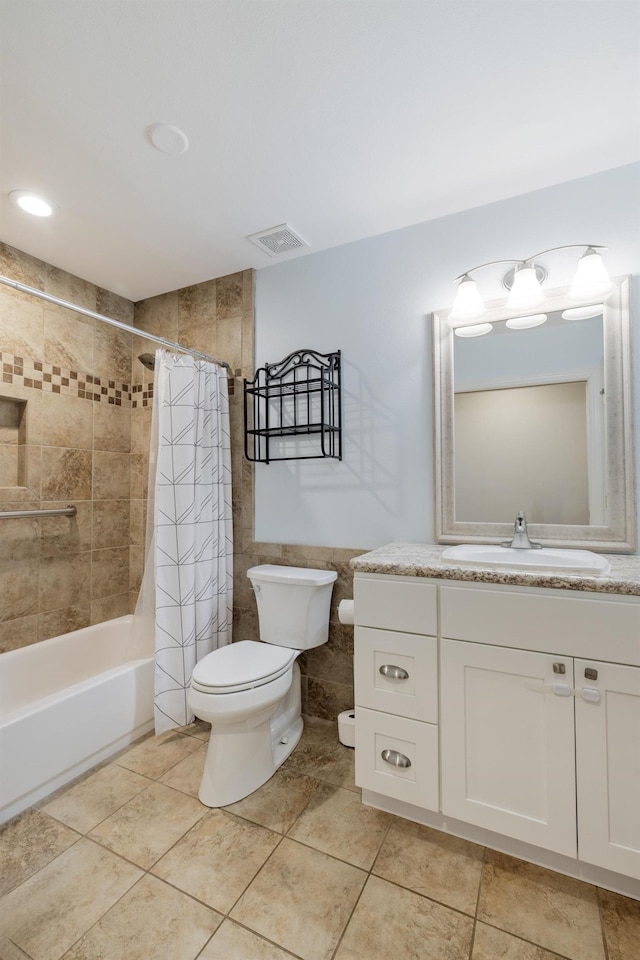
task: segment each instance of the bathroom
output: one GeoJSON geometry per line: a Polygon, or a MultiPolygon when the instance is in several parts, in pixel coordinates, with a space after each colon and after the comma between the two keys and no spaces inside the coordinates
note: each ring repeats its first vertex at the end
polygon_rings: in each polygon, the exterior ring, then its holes
{"type": "MultiPolygon", "coordinates": [[[[353,628],[338,621],[337,604],[353,595],[352,557],[394,541],[434,542],[433,422],[431,312],[450,308],[455,291],[451,281],[471,265],[505,257],[522,257],[563,244],[590,242],[607,245],[604,257],[611,276],[632,276],[631,334],[637,357],[640,329],[638,310],[640,166],[631,152],[625,160],[590,166],[578,157],[557,180],[552,176],[525,190],[495,192],[491,202],[464,202],[378,230],[373,226],[359,240],[274,263],[260,254],[247,265],[212,276],[205,272],[140,296],[115,293],[89,268],[62,269],[33,246],[25,227],[22,240],[2,246],[1,274],[229,362],[234,536],[234,641],[257,637],[256,603],[245,572],[253,565],[271,563],[336,570],[327,644],[307,653],[301,664],[303,707],[321,775],[299,761],[297,790],[347,790],[343,756],[325,732],[341,712],[353,707],[353,628]],[[341,349],[343,369],[343,459],[250,465],[243,457],[242,383],[257,367],[303,347],[325,352],[341,349]]],[[[75,502],[78,522],[71,527],[62,519],[5,521],[0,533],[1,651],[6,651],[131,612],[141,582],[152,375],[136,359],[153,344],[1,289],[1,357],[41,358],[54,368],[91,374],[107,386],[107,402],[81,399],[18,381],[17,363],[4,370],[2,396],[16,406],[28,401],[19,459],[3,458],[3,468],[24,472],[27,487],[41,483],[42,499],[17,502],[3,490],[3,510],[75,502]],[[131,385],[131,399],[119,397],[109,382],[131,385]]],[[[366,956],[337,934],[318,953],[300,937],[283,940],[240,919],[226,918],[244,888],[228,903],[205,907],[202,897],[181,895],[204,932],[168,957],[303,957],[366,956]],[[219,929],[207,927],[206,911],[215,911],[219,929]]],[[[530,959],[601,957],[569,942],[540,940],[513,927],[492,943],[486,930],[502,930],[500,920],[477,921],[474,945],[450,955],[479,958],[503,956],[530,959]]],[[[610,958],[632,958],[640,919],[601,893],[600,912],[609,918],[607,947],[610,958]],[[611,916],[624,933],[615,941],[611,916]]],[[[163,778],[203,747],[202,729],[170,742],[174,763],[156,774],[149,759],[118,768],[121,778],[163,778]]],[[[240,812],[233,823],[240,849],[265,852],[255,875],[272,851],[264,826],[243,832],[240,812]]],[[[56,857],[90,829],[58,822],[52,844],[56,857]]],[[[0,957],[55,956],[35,936],[30,948],[0,941],[0,957]]],[[[90,929],[88,924],[71,940],[59,939],[71,957],[101,956],[97,939],[73,946],[90,929]]],[[[568,285],[576,260],[548,258],[550,287],[568,285]]],[[[138,879],[138,866],[119,890],[91,922],[93,926],[138,879]]],[[[390,822],[370,811],[367,836],[381,839],[390,822]]],[[[635,388],[635,456],[640,452],[640,392],[635,388]]],[[[147,872],[141,894],[151,898],[164,884],[147,872]]],[[[344,884],[354,906],[356,881],[345,873],[327,882],[344,884]]],[[[421,890],[407,881],[412,909],[424,904],[421,890]]],[[[285,213],[255,225],[255,230],[285,218],[285,213]]],[[[369,869],[372,863],[354,858],[349,866],[369,869]]],[[[396,842],[411,845],[411,836],[397,833],[396,842]]],[[[497,280],[487,297],[503,296],[497,280]]],[[[47,867],[42,861],[24,879],[47,867]]]]}

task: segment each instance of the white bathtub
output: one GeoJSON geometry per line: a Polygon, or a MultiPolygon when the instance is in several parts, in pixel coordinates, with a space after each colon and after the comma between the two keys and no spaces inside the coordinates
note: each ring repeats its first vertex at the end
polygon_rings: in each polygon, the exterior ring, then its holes
{"type": "Polygon", "coordinates": [[[153,729],[153,657],[130,659],[140,653],[130,638],[133,617],[125,616],[0,655],[0,824],[12,817],[153,729]]]}

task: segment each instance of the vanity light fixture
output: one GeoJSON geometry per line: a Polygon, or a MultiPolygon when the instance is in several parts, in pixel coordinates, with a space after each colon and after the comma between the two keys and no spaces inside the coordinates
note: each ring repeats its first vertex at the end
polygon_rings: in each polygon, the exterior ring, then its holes
{"type": "Polygon", "coordinates": [[[528,316],[513,317],[506,320],[506,326],[511,329],[520,330],[536,327],[546,322],[547,318],[547,314],[542,313],[528,316]]]}
{"type": "Polygon", "coordinates": [[[599,251],[607,248],[594,244],[567,244],[542,251],[524,260],[506,259],[487,262],[472,268],[453,280],[459,286],[448,320],[453,327],[478,320],[484,315],[486,309],[476,283],[470,275],[474,271],[498,264],[506,263],[515,264],[503,277],[503,286],[509,291],[506,306],[519,312],[529,310],[541,305],[546,298],[542,285],[547,277],[547,271],[536,259],[554,251],[578,247],[585,251],[581,257],[570,290],[570,296],[574,299],[586,300],[605,296],[613,287],[599,251]]]}
{"type": "Polygon", "coordinates": [[[24,190],[14,190],[9,193],[9,198],[24,211],[38,217],[48,217],[59,211],[59,207],[51,201],[30,191],[24,190]]]}

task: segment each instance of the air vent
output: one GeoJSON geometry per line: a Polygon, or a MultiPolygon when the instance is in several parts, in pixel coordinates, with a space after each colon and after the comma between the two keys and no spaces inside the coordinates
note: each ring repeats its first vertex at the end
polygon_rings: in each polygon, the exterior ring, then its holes
{"type": "Polygon", "coordinates": [[[308,243],[304,240],[287,224],[282,224],[246,237],[264,252],[273,257],[289,253],[303,247],[309,247],[308,243]]]}

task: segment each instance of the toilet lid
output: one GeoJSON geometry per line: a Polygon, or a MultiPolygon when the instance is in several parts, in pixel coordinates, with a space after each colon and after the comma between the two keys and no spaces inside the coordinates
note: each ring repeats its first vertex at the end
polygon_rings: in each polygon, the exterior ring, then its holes
{"type": "Polygon", "coordinates": [[[287,671],[297,656],[298,651],[265,643],[253,641],[240,641],[222,647],[206,656],[196,664],[192,676],[192,687],[203,692],[222,693],[236,692],[259,686],[276,679],[287,671]]]}

